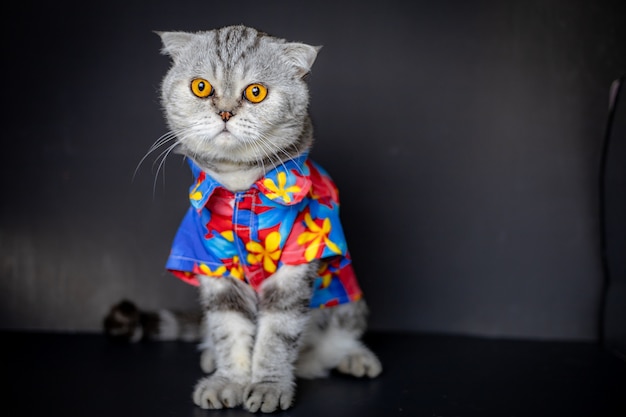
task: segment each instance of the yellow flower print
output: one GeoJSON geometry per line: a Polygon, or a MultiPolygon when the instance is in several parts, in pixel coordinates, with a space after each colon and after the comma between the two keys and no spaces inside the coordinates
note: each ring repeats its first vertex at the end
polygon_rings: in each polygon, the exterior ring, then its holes
{"type": "Polygon", "coordinates": [[[205,264],[200,264],[199,267],[203,274],[210,277],[223,277],[227,270],[225,266],[220,266],[214,270],[211,270],[209,266],[205,264]]]}
{"type": "MultiPolygon", "coordinates": [[[[241,265],[239,256],[236,255],[232,257],[232,265],[230,269],[230,276],[242,281],[245,279],[244,275],[244,271],[242,265],[241,265]]],[[[231,243],[234,242],[234,231],[228,230],[220,233],[221,236],[231,243]]]]}
{"type": "Polygon", "coordinates": [[[329,270],[327,262],[322,262],[318,270],[318,277],[319,275],[322,279],[321,289],[322,288],[326,288],[330,285],[332,278],[332,272],[329,270]]]}
{"type": "Polygon", "coordinates": [[[234,256],[232,259],[233,264],[230,270],[230,276],[239,280],[244,280],[244,272],[238,256],[234,256]]]}
{"type": "Polygon", "coordinates": [[[281,237],[279,232],[275,231],[268,234],[263,245],[255,241],[251,241],[246,244],[246,248],[249,252],[247,259],[248,263],[253,264],[262,263],[264,270],[270,273],[274,273],[277,268],[277,262],[281,254],[280,245],[281,237]]]}
{"type": "Polygon", "coordinates": [[[263,181],[263,185],[272,192],[267,194],[267,197],[273,200],[277,198],[281,198],[287,203],[291,203],[291,198],[290,193],[299,193],[301,190],[300,186],[294,185],[286,188],[287,178],[285,172],[280,172],[277,174],[278,184],[277,186],[271,178],[267,178],[263,181]]]}
{"type": "Polygon", "coordinates": [[[305,249],[305,258],[308,262],[312,261],[316,257],[322,242],[323,241],[326,247],[337,254],[341,254],[340,248],[333,242],[328,237],[331,230],[331,223],[329,218],[325,218],[321,227],[318,226],[313,220],[309,212],[305,216],[305,223],[309,231],[303,232],[297,239],[298,244],[303,245],[310,242],[309,246],[305,249]]]}
{"type": "Polygon", "coordinates": [[[232,230],[228,230],[220,233],[220,235],[226,239],[228,241],[232,243],[233,241],[234,243],[234,233],[232,230]]]}
{"type": "Polygon", "coordinates": [[[201,191],[197,191],[201,183],[198,183],[191,191],[189,195],[189,198],[194,201],[198,201],[202,200],[203,196],[203,195],[201,191]]]}

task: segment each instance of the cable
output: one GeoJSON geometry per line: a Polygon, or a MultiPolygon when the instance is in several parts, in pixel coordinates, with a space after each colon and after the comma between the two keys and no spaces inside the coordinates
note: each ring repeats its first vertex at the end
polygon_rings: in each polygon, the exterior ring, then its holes
{"type": "Polygon", "coordinates": [[[607,239],[606,198],[606,188],[607,168],[611,137],[617,105],[619,101],[621,89],[626,75],[623,75],[612,83],[609,96],[609,108],[607,122],[605,129],[604,138],[600,163],[599,210],[600,239],[601,259],[603,278],[600,300],[598,320],[598,340],[601,345],[605,345],[605,328],[606,312],[608,296],[611,280],[607,252],[607,239]]]}

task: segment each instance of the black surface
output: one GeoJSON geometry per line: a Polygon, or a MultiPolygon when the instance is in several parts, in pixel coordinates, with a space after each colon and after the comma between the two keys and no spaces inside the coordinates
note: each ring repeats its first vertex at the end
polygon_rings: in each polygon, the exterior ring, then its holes
{"type": "MultiPolygon", "coordinates": [[[[370,334],[366,341],[379,355],[385,367],[383,375],[375,380],[359,380],[338,375],[325,379],[300,382],[295,407],[278,415],[295,416],[492,416],[626,416],[626,364],[594,344],[556,342],[503,341],[449,336],[393,334],[370,334]]],[[[6,416],[55,416],[72,417],[129,416],[138,417],[178,416],[248,416],[244,410],[208,411],[197,408],[190,399],[192,387],[201,374],[198,364],[198,354],[194,345],[174,342],[116,345],[99,335],[80,335],[1,333],[3,354],[2,376],[6,398],[2,407],[11,411],[6,416]]]]}

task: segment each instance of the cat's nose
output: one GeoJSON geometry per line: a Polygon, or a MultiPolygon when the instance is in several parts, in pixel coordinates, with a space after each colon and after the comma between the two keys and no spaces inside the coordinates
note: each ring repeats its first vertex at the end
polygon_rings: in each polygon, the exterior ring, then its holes
{"type": "Polygon", "coordinates": [[[232,112],[228,111],[221,111],[218,113],[224,122],[226,122],[234,115],[232,112]]]}

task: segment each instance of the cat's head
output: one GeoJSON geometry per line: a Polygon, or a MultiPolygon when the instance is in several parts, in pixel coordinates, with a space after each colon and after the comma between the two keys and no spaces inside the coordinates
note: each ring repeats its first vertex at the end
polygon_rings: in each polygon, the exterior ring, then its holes
{"type": "Polygon", "coordinates": [[[173,64],[162,82],[162,104],[168,124],[179,143],[179,152],[208,167],[224,164],[256,165],[283,159],[299,154],[310,146],[312,138],[307,109],[309,101],[308,89],[304,78],[310,70],[320,48],[300,43],[291,43],[244,26],[231,26],[211,31],[194,33],[178,32],[159,32],[163,45],[163,52],[172,58],[173,64]]]}

